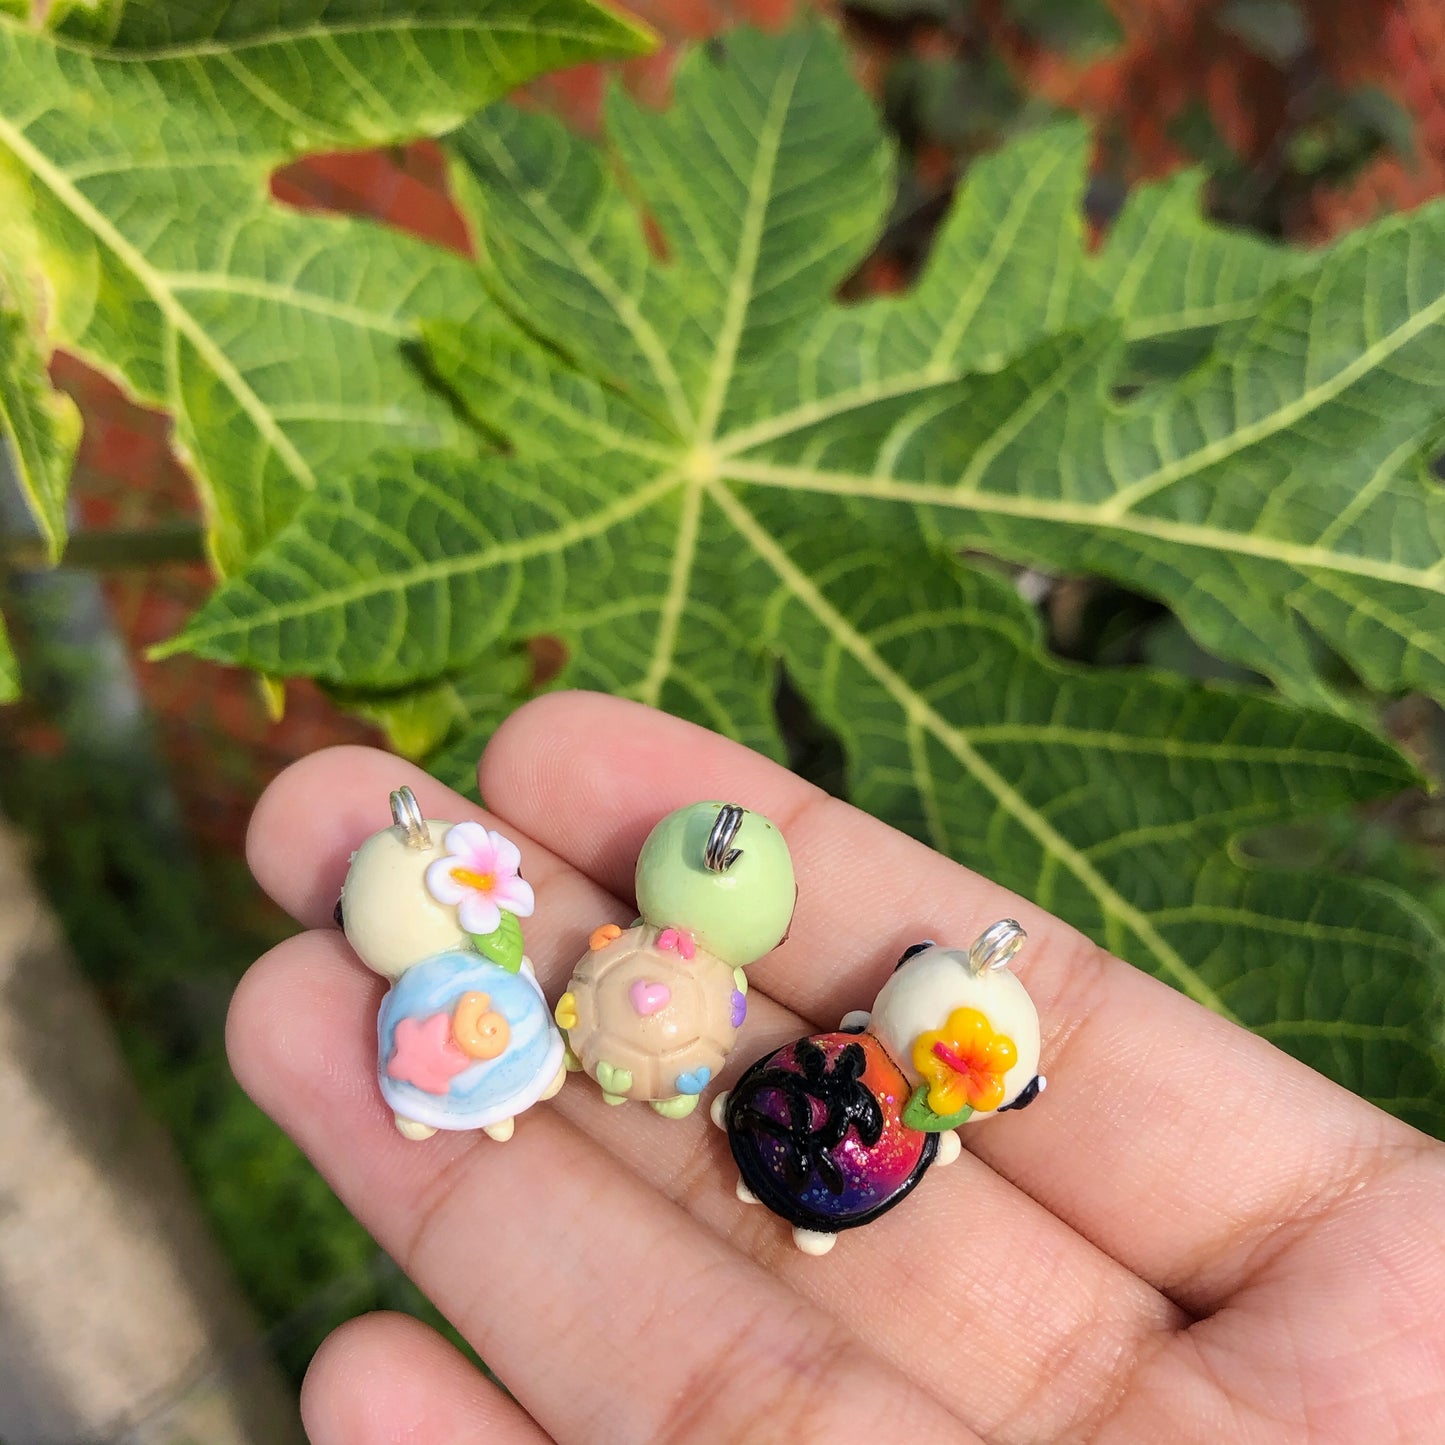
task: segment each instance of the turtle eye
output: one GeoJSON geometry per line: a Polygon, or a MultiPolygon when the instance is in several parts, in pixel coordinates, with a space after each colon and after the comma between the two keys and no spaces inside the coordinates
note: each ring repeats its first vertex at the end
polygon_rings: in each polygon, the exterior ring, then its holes
{"type": "Polygon", "coordinates": [[[333,917],[335,924],[338,929],[344,929],[343,899],[339,896],[333,911],[333,917]]]}
{"type": "Polygon", "coordinates": [[[908,947],[900,956],[895,966],[895,971],[903,966],[907,961],[923,951],[936,946],[934,940],[924,940],[908,947]]]}
{"type": "Polygon", "coordinates": [[[1020,1092],[1014,1100],[1001,1106],[997,1112],[1025,1108],[1034,1101],[1045,1088],[1047,1082],[1044,1076],[1036,1075],[1020,1092]]]}

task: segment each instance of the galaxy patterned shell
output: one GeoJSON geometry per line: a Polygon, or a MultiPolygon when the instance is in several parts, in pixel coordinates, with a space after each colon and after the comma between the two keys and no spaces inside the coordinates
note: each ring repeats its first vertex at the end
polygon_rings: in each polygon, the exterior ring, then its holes
{"type": "Polygon", "coordinates": [[[743,1183],[767,1207],[795,1226],[828,1234],[866,1224],[895,1205],[911,1191],[937,1154],[937,1134],[915,1131],[904,1124],[901,1115],[911,1092],[907,1078],[873,1035],[836,1032],[802,1038],[753,1063],[728,1095],[724,1123],[743,1183]]]}

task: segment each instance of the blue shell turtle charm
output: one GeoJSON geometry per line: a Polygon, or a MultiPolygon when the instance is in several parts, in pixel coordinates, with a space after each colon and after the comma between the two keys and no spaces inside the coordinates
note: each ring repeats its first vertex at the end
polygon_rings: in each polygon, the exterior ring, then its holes
{"type": "Polygon", "coordinates": [[[1037,1071],[1040,1043],[1038,1016],[1027,992],[1006,966],[1026,937],[1017,922],[994,923],[966,952],[922,943],[906,951],[869,1012],[846,1015],[837,1031],[799,1039],[756,1061],[712,1107],[712,1120],[726,1131],[739,1174],[737,1193],[746,1203],[760,1202],[790,1223],[797,1246],[812,1255],[827,1252],[840,1232],[872,1221],[907,1197],[932,1163],[949,1164],[959,1155],[958,1125],[1030,1103],[1045,1086],[1037,1071]]]}
{"type": "Polygon", "coordinates": [[[533,913],[534,893],[520,875],[520,851],[504,836],[477,823],[452,824],[424,819],[409,788],[391,794],[393,825],[372,836],[354,853],[337,908],[337,920],[363,963],[392,981],[378,1017],[378,1075],[381,1091],[403,1136],[419,1141],[440,1130],[481,1129],[497,1141],[511,1137],[516,1115],[559,1090],[565,1078],[564,1045],[524,950],[519,919],[533,913]]]}

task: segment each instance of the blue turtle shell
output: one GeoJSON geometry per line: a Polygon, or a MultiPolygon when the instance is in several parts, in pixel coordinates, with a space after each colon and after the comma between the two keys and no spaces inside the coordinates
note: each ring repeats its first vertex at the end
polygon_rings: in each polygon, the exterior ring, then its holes
{"type": "Polygon", "coordinates": [[[729,1092],[724,1117],[729,1143],[744,1184],[763,1204],[795,1226],[830,1234],[868,1223],[899,1202],[915,1186],[937,1154],[938,1136],[905,1126],[901,1114],[912,1092],[908,1081],[876,1036],[841,1031],[802,1038],[756,1061],[729,1092]]]}
{"type": "Polygon", "coordinates": [[[383,1097],[398,1115],[441,1130],[465,1130],[490,1126],[524,1111],[541,1097],[562,1067],[564,1045],[539,986],[526,965],[515,974],[475,952],[459,950],[440,953],[408,969],[386,994],[378,1018],[378,1076],[383,1097]],[[505,1051],[494,1059],[475,1061],[449,1079],[444,1093],[432,1093],[386,1072],[396,1048],[396,1026],[405,1019],[423,1021],[437,1014],[450,1014],[463,994],[476,991],[490,995],[491,1007],[506,1018],[511,1033],[505,1051]]]}

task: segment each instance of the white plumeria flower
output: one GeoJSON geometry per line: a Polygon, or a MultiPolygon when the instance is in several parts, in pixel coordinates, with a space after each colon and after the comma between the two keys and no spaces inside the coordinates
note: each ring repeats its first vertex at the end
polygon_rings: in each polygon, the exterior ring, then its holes
{"type": "Polygon", "coordinates": [[[531,915],[535,905],[534,889],[519,876],[520,850],[506,837],[474,821],[454,825],[445,836],[446,855],[432,863],[426,870],[425,881],[428,892],[439,903],[457,907],[460,924],[469,933],[480,936],[490,935],[501,926],[503,909],[523,918],[531,915]]]}

